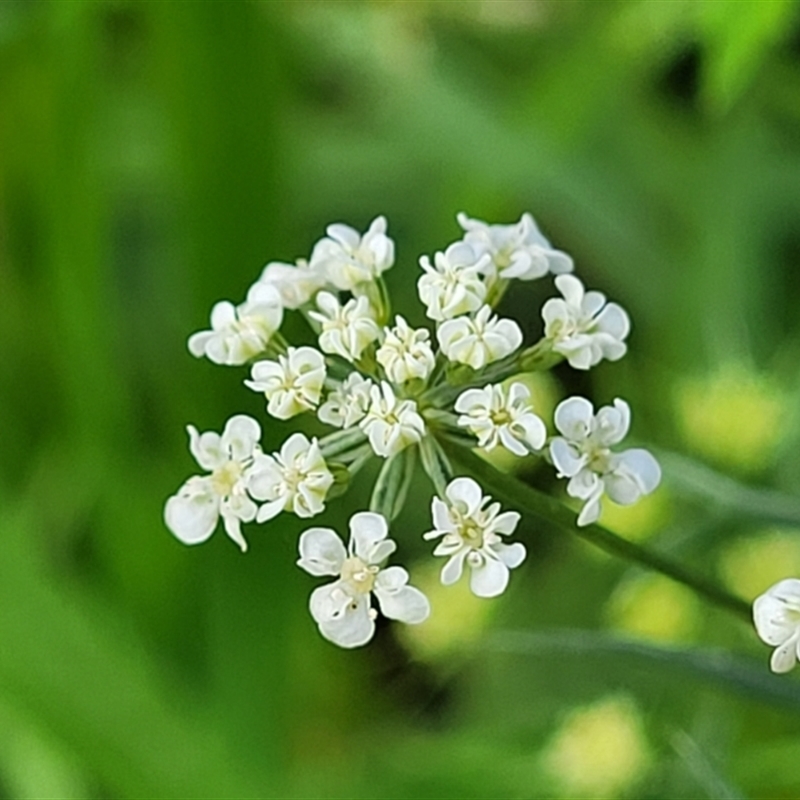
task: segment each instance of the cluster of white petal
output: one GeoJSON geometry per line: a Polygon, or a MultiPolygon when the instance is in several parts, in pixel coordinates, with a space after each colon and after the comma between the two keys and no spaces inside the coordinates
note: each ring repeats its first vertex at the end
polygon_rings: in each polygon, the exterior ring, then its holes
{"type": "Polygon", "coordinates": [[[395,328],[386,328],[384,341],[376,353],[377,361],[383,368],[389,380],[396,384],[401,384],[414,379],[426,379],[435,366],[435,357],[430,344],[430,332],[426,329],[412,329],[403,317],[397,315],[395,328]]]}
{"type": "Polygon", "coordinates": [[[553,438],[550,444],[550,456],[560,476],[569,478],[567,489],[568,495],[585,501],[576,523],[581,527],[595,522],[600,516],[602,494],[607,494],[615,503],[629,505],[655,490],[660,481],[661,471],[657,461],[647,450],[637,448],[615,453],[609,449],[620,442],[627,434],[630,422],[630,408],[622,399],[614,399],[614,405],[601,408],[595,416],[592,402],[582,397],[572,397],[560,403],[555,412],[555,425],[562,435],[553,438]]]}
{"type": "Polygon", "coordinates": [[[341,291],[351,291],[360,284],[374,280],[394,264],[394,241],[386,235],[387,225],[385,217],[379,216],[373,220],[367,232],[362,236],[352,227],[342,224],[333,224],[326,228],[327,237],[318,241],[313,250],[310,261],[311,267],[326,277],[327,281],[341,291]]]}
{"type": "Polygon", "coordinates": [[[380,337],[380,329],[375,321],[367,296],[349,299],[343,306],[334,295],[326,291],[320,291],[316,298],[317,305],[322,313],[310,311],[309,316],[321,324],[319,343],[321,350],[326,353],[337,355],[350,362],[358,360],[365,349],[380,337]]]}
{"type": "Polygon", "coordinates": [[[586,292],[580,280],[571,275],[560,275],[554,280],[564,299],[550,298],[541,309],[545,325],[545,336],[553,342],[553,350],[565,356],[573,368],[586,370],[600,362],[604,358],[614,362],[626,354],[627,347],[624,341],[631,329],[628,314],[616,303],[606,303],[605,295],[596,291],[586,292]]]}
{"type": "Polygon", "coordinates": [[[430,605],[424,594],[408,584],[409,574],[400,566],[382,567],[383,562],[396,550],[396,543],[388,537],[388,525],[382,514],[361,512],[353,515],[350,521],[350,540],[347,550],[335,531],[325,528],[311,528],[300,536],[298,565],[314,576],[334,576],[336,580],[313,591],[310,600],[310,611],[323,636],[341,647],[352,648],[366,644],[374,635],[376,611],[371,607],[371,595],[375,595],[382,614],[388,618],[411,624],[422,623],[430,615],[430,605]]]}
{"type": "Polygon", "coordinates": [[[464,240],[479,254],[488,254],[491,258],[492,272],[498,274],[500,278],[527,280],[540,278],[549,272],[555,274],[572,272],[573,262],[569,255],[553,248],[539,230],[530,213],[523,214],[519,222],[511,225],[491,225],[479,220],[472,219],[463,213],[459,213],[456,220],[465,232],[464,240]]]}
{"type": "Polygon", "coordinates": [[[455,403],[455,411],[460,414],[457,421],[459,425],[466,428],[478,438],[478,446],[490,450],[500,445],[516,455],[522,456],[541,449],[545,444],[547,432],[544,422],[534,413],[528,401],[531,393],[524,384],[514,381],[506,392],[501,384],[486,386],[480,389],[468,389],[459,396],[455,403]]]}
{"type": "Polygon", "coordinates": [[[366,416],[359,424],[366,435],[375,454],[387,458],[401,451],[409,445],[419,443],[426,432],[424,420],[418,412],[416,401],[409,399],[398,400],[389,382],[382,381],[380,386],[372,386],[370,392],[370,404],[366,416]]]}
{"type": "Polygon", "coordinates": [[[773,652],[770,663],[771,669],[777,673],[785,673],[791,670],[800,658],[800,579],[784,579],[771,587],[753,602],[753,618],[758,635],[767,644],[776,648],[773,652]]]}
{"type": "Polygon", "coordinates": [[[339,387],[328,394],[326,400],[318,409],[317,416],[324,423],[339,428],[351,428],[363,419],[367,412],[371,401],[371,389],[374,385],[370,379],[363,377],[359,372],[353,371],[339,387]]]}
{"type": "Polygon", "coordinates": [[[278,291],[284,308],[292,310],[299,308],[309,302],[317,292],[328,283],[324,274],[320,269],[310,266],[307,261],[301,259],[294,265],[278,262],[271,262],[265,266],[259,279],[259,283],[271,285],[278,291]]]}
{"type": "Polygon", "coordinates": [[[492,315],[490,306],[484,304],[474,318],[464,316],[449,320],[441,324],[436,332],[441,350],[450,361],[465,364],[477,370],[512,353],[520,347],[523,339],[521,330],[515,321],[508,319],[498,319],[496,315],[492,315]]]}
{"type": "Polygon", "coordinates": [[[284,510],[305,518],[314,516],[324,511],[324,502],[327,492],[334,480],[321,453],[316,438],[310,441],[303,433],[294,433],[284,443],[280,451],[271,455],[256,452],[248,480],[248,490],[253,497],[266,503],[258,510],[256,521],[261,522],[271,519],[284,510]]]}
{"type": "Polygon", "coordinates": [[[422,256],[418,261],[426,273],[418,279],[418,292],[420,299],[427,307],[427,317],[437,321],[447,320],[460,315],[477,311],[483,303],[486,296],[486,286],[481,275],[490,264],[491,260],[489,256],[476,254],[470,245],[463,242],[452,243],[444,252],[435,252],[434,261],[435,266],[431,264],[428,256],[422,256]]]}
{"type": "Polygon", "coordinates": [[[289,347],[286,355],[280,355],[277,362],[267,360],[256,362],[251,369],[251,380],[245,380],[245,384],[255,391],[264,393],[268,401],[267,410],[270,415],[279,419],[288,419],[300,413],[316,408],[319,401],[326,374],[324,357],[314,348],[304,346],[299,348],[289,347]]]}
{"type": "Polygon", "coordinates": [[[470,587],[475,596],[493,597],[503,593],[509,581],[509,570],[520,565],[526,556],[525,546],[517,542],[507,546],[500,537],[513,533],[521,516],[516,512],[500,512],[500,503],[491,503],[491,497],[484,496],[478,483],[471,478],[461,477],[450,482],[445,490],[446,502],[435,496],[432,503],[433,530],[424,534],[424,539],[442,538],[432,553],[436,556],[447,556],[448,560],[440,573],[443,585],[451,585],[461,578],[465,561],[471,570],[470,587]]]}
{"type": "Polygon", "coordinates": [[[187,544],[197,544],[205,541],[212,535],[221,516],[227,534],[244,552],[248,547],[241,531],[241,522],[249,522],[256,518],[257,506],[247,494],[248,471],[259,452],[260,425],[253,419],[243,414],[229,418],[221,435],[210,431],[200,434],[193,425],[187,426],[190,442],[190,450],[198,465],[211,473],[203,476],[194,476],[188,479],[175,495],[166,500],[164,515],[167,526],[178,539],[187,544]]]}
{"type": "Polygon", "coordinates": [[[241,365],[264,351],[271,337],[280,327],[283,314],[283,306],[278,289],[268,284],[256,283],[249,290],[246,301],[237,307],[227,301],[220,301],[213,306],[210,319],[211,330],[197,332],[188,339],[188,348],[195,357],[205,356],[215,363],[226,365],[241,365]]]}

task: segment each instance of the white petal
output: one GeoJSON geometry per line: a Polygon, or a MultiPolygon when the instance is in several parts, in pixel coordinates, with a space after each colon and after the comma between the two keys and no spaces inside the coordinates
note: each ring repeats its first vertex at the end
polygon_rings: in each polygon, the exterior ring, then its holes
{"type": "MultiPolygon", "coordinates": [[[[318,622],[320,632],[328,640],[344,648],[352,648],[361,646],[367,643],[374,634],[375,626],[370,614],[369,595],[359,595],[350,598],[338,617],[318,622]]],[[[313,592],[310,603],[312,614],[315,618],[315,607],[319,608],[323,603],[315,596],[322,595],[327,588],[329,598],[331,588],[337,586],[334,584],[330,587],[320,587],[313,592]]]]}
{"type": "Polygon", "coordinates": [[[241,519],[237,516],[233,514],[224,514],[223,512],[222,517],[226,533],[240,548],[242,552],[247,552],[247,543],[241,531],[241,519]]]}
{"type": "Polygon", "coordinates": [[[365,562],[370,563],[370,558],[376,546],[388,536],[388,526],[385,518],[380,514],[372,512],[358,512],[351,517],[349,525],[351,536],[351,551],[365,562]]]}
{"type": "Polygon", "coordinates": [[[574,442],[582,442],[588,434],[594,415],[593,404],[583,397],[575,396],[562,401],[555,410],[554,421],[557,428],[566,438],[574,442]]]}
{"type": "Polygon", "coordinates": [[[176,537],[186,544],[196,544],[207,540],[213,533],[219,519],[219,498],[209,489],[208,493],[177,494],[169,498],[165,506],[164,517],[167,526],[176,537]]]}
{"type": "Polygon", "coordinates": [[[464,561],[470,550],[466,546],[451,556],[442,569],[440,578],[442,585],[451,585],[457,582],[460,578],[462,574],[464,561]]]}
{"type": "Polygon", "coordinates": [[[615,398],[613,406],[605,406],[599,410],[595,419],[595,430],[594,439],[607,447],[619,443],[627,434],[630,424],[630,406],[623,400],[615,398]]]}
{"type": "Polygon", "coordinates": [[[580,527],[586,526],[597,521],[600,515],[601,509],[601,502],[600,504],[601,495],[597,495],[590,498],[583,507],[578,517],[576,524],[580,527]]]}
{"type": "Polygon", "coordinates": [[[609,334],[618,340],[622,340],[626,338],[630,330],[630,320],[628,315],[622,307],[615,303],[608,303],[595,320],[596,329],[601,332],[609,334]]]}
{"type": "Polygon", "coordinates": [[[501,543],[492,545],[492,549],[509,569],[518,567],[524,560],[526,556],[526,547],[521,543],[515,542],[509,545],[501,543]]]}
{"type": "Polygon", "coordinates": [[[409,624],[419,624],[428,618],[430,614],[430,604],[425,595],[417,588],[407,585],[395,590],[389,591],[376,584],[374,591],[378,600],[381,612],[385,617],[409,624]]]}
{"type": "Polygon", "coordinates": [[[657,461],[648,450],[638,448],[634,448],[615,455],[613,462],[615,473],[623,472],[631,476],[636,482],[642,494],[648,494],[656,489],[661,479],[661,468],[657,461]]]}
{"type": "Polygon", "coordinates": [[[208,470],[212,470],[228,461],[228,457],[223,448],[221,438],[217,433],[210,431],[200,434],[194,426],[188,424],[187,429],[190,440],[189,445],[190,451],[199,465],[208,470]]]}
{"type": "Polygon", "coordinates": [[[789,672],[794,666],[800,656],[799,650],[800,640],[800,634],[796,634],[774,650],[770,661],[770,665],[773,672],[781,674],[789,672]]]}
{"type": "Polygon", "coordinates": [[[507,586],[509,579],[509,568],[500,560],[482,553],[481,565],[471,567],[470,586],[471,590],[476,596],[486,598],[495,597],[501,594],[507,586]]]}
{"type": "Polygon", "coordinates": [[[465,477],[460,477],[451,481],[446,488],[446,495],[453,505],[462,507],[466,514],[471,516],[479,509],[484,499],[482,491],[478,483],[471,478],[465,477]]]}
{"type": "Polygon", "coordinates": [[[577,450],[565,439],[561,437],[555,437],[550,444],[550,453],[552,461],[558,472],[558,477],[572,477],[578,473],[583,467],[585,462],[585,457],[578,454],[577,450]]]}
{"type": "Polygon", "coordinates": [[[297,564],[311,574],[316,576],[329,575],[337,575],[341,573],[342,565],[347,556],[345,547],[341,539],[333,530],[325,528],[311,528],[302,533],[298,542],[300,557],[297,564]]]}
{"type": "Polygon", "coordinates": [[[262,523],[273,518],[283,511],[285,510],[287,497],[282,496],[275,500],[267,503],[266,503],[259,508],[256,519],[257,523],[262,523]]]}
{"type": "Polygon", "coordinates": [[[432,500],[432,517],[435,530],[432,532],[433,536],[425,535],[425,538],[431,538],[444,532],[451,532],[455,530],[455,526],[450,516],[447,504],[443,502],[440,498],[434,496],[432,500]]]}
{"type": "Polygon", "coordinates": [[[583,300],[584,292],[584,288],[582,282],[574,276],[569,274],[563,274],[555,277],[555,284],[564,297],[568,304],[576,308],[580,308],[583,300]]]}
{"type": "MultiPolygon", "coordinates": [[[[492,521],[491,528],[493,532],[505,535],[509,535],[514,532],[521,518],[520,513],[513,511],[508,511],[497,515],[492,521]]],[[[494,504],[496,508],[500,504],[494,504]]]]}
{"type": "Polygon", "coordinates": [[[257,421],[246,415],[237,415],[230,418],[226,424],[221,439],[221,445],[224,450],[230,452],[231,459],[239,461],[252,456],[254,448],[261,436],[261,430],[257,421]]]}

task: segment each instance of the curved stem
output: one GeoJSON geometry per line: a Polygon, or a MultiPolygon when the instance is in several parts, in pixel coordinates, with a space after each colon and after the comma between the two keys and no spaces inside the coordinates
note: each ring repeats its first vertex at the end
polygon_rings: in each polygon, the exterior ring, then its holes
{"type": "Polygon", "coordinates": [[[574,512],[554,498],[534,488],[511,475],[501,472],[469,450],[455,446],[447,441],[442,441],[441,445],[452,460],[474,476],[490,493],[522,511],[592,543],[606,552],[659,572],[688,587],[707,600],[749,622],[752,618],[750,604],[702,576],[696,574],[682,565],[617,535],[597,524],[577,528],[574,512]]]}

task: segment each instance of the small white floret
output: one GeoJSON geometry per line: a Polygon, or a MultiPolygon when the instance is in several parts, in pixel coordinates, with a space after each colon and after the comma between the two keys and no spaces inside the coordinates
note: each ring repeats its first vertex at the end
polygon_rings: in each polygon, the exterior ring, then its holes
{"type": "Polygon", "coordinates": [[[214,363],[226,365],[239,365],[264,352],[271,337],[279,328],[282,322],[283,306],[278,290],[271,285],[256,283],[249,290],[246,302],[236,307],[228,301],[221,301],[214,305],[211,314],[211,330],[201,331],[194,334],[188,339],[188,350],[196,357],[205,356],[214,363]]]}
{"type": "Polygon", "coordinates": [[[521,518],[517,512],[501,512],[499,502],[491,503],[491,497],[484,496],[478,483],[471,478],[461,477],[450,482],[445,491],[446,501],[434,496],[432,503],[433,530],[423,535],[426,540],[441,538],[433,552],[434,556],[449,557],[441,572],[441,584],[450,585],[460,580],[465,563],[470,567],[470,589],[478,597],[496,597],[506,589],[509,579],[509,570],[520,565],[526,556],[526,548],[520,543],[505,544],[500,537],[512,534],[521,518]]]}
{"type": "Polygon", "coordinates": [[[527,280],[539,278],[550,272],[554,274],[567,273],[573,271],[573,261],[569,255],[553,248],[539,230],[532,216],[528,212],[523,215],[518,223],[509,225],[491,225],[479,220],[469,218],[463,213],[459,213],[456,220],[465,232],[464,241],[470,244],[477,253],[489,253],[492,264],[492,274],[498,274],[500,278],[527,280]]]}
{"type": "Polygon", "coordinates": [[[521,345],[523,338],[521,330],[515,321],[508,319],[500,319],[492,315],[491,308],[487,305],[483,305],[474,318],[464,316],[449,320],[440,325],[437,331],[437,336],[441,350],[450,361],[466,364],[476,370],[511,354],[521,345]]]}
{"type": "Polygon", "coordinates": [[[531,393],[523,383],[513,382],[507,392],[501,384],[488,385],[480,389],[467,389],[455,401],[455,411],[459,413],[458,424],[467,429],[477,437],[479,447],[491,450],[500,445],[516,455],[521,456],[541,449],[545,444],[547,433],[544,422],[534,413],[528,401],[531,393]]]}
{"type": "Polygon", "coordinates": [[[418,279],[418,292],[421,302],[427,306],[427,316],[434,320],[440,321],[476,311],[483,303],[486,296],[486,286],[481,275],[492,261],[489,256],[476,253],[471,246],[463,242],[451,244],[444,252],[435,253],[433,266],[428,256],[422,256],[418,261],[426,273],[418,279]]]}
{"type": "Polygon", "coordinates": [[[565,356],[571,366],[577,369],[588,369],[604,359],[615,361],[625,356],[627,347],[624,341],[630,330],[630,321],[626,312],[616,303],[606,303],[605,295],[596,291],[585,292],[583,285],[579,279],[571,275],[561,275],[554,280],[564,299],[551,298],[543,305],[542,314],[545,324],[545,337],[553,341],[553,350],[565,356]]]}
{"type": "Polygon", "coordinates": [[[426,329],[412,329],[403,317],[397,315],[395,328],[386,328],[384,341],[376,353],[376,357],[390,380],[396,384],[404,383],[413,379],[426,379],[435,366],[435,357],[430,344],[430,332],[426,329]]]}
{"type": "Polygon", "coordinates": [[[367,296],[349,299],[343,306],[334,294],[323,291],[318,294],[316,300],[320,312],[312,311],[308,315],[321,324],[321,332],[319,338],[320,349],[324,352],[337,355],[350,362],[358,360],[365,349],[380,337],[380,329],[375,321],[367,296]]]}
{"type": "Polygon", "coordinates": [[[340,386],[329,393],[324,403],[320,405],[317,415],[321,422],[340,428],[348,428],[352,427],[362,420],[366,414],[371,401],[371,389],[374,385],[371,380],[354,371],[345,380],[340,386]]]}
{"type": "Polygon", "coordinates": [[[619,505],[629,505],[655,490],[660,483],[661,471],[657,461],[647,450],[637,448],[615,453],[610,448],[623,440],[630,426],[630,409],[627,402],[615,398],[613,406],[602,407],[595,416],[592,403],[583,397],[572,397],[560,403],[555,412],[555,424],[562,436],[554,437],[550,444],[550,456],[558,471],[558,476],[570,478],[567,488],[568,495],[585,501],[576,523],[581,527],[595,522],[600,516],[602,494],[606,494],[619,505]]]}
{"type": "Polygon", "coordinates": [[[367,414],[359,424],[367,436],[371,446],[376,455],[387,458],[401,451],[410,445],[420,442],[426,431],[424,421],[418,412],[416,403],[411,399],[398,400],[391,386],[384,380],[380,386],[372,386],[370,394],[370,404],[367,414]]]}
{"type": "Polygon", "coordinates": [[[382,567],[383,562],[396,550],[396,543],[388,537],[388,523],[380,513],[361,512],[353,515],[350,521],[350,540],[347,550],[336,532],[326,528],[311,528],[300,536],[298,565],[314,576],[332,576],[337,580],[315,589],[310,598],[310,611],[323,637],[342,647],[354,648],[365,644],[374,636],[376,611],[371,607],[371,597],[374,593],[381,612],[385,617],[410,624],[422,623],[430,615],[430,605],[424,594],[408,584],[409,574],[400,566],[382,567]]]}
{"type": "Polygon", "coordinates": [[[271,519],[282,511],[289,511],[302,518],[312,517],[324,511],[324,500],[334,480],[321,453],[316,439],[309,440],[303,433],[294,433],[286,441],[279,452],[269,455],[261,453],[256,455],[248,480],[248,488],[251,495],[258,500],[267,501],[258,509],[257,522],[271,519]]]}
{"type": "Polygon", "coordinates": [[[785,579],[771,587],[754,601],[753,608],[754,623],[759,636],[766,644],[775,647],[770,662],[772,672],[785,673],[791,670],[800,658],[800,579],[785,579]]]}
{"type": "Polygon", "coordinates": [[[373,220],[367,232],[362,236],[352,227],[342,224],[332,224],[326,228],[327,236],[320,240],[314,247],[310,261],[310,266],[340,290],[351,291],[360,284],[374,280],[394,264],[394,241],[386,235],[387,224],[385,217],[379,216],[373,220]]]}
{"type": "Polygon", "coordinates": [[[326,374],[324,357],[314,348],[304,346],[299,348],[289,347],[286,355],[280,355],[277,361],[259,361],[254,364],[251,371],[251,380],[245,380],[245,384],[255,391],[264,393],[268,401],[267,410],[270,415],[279,419],[288,419],[302,412],[315,409],[319,401],[326,374]]]}
{"type": "Polygon", "coordinates": [[[185,544],[196,544],[207,540],[213,533],[221,516],[227,535],[245,552],[247,544],[241,532],[241,522],[249,522],[256,518],[257,506],[247,494],[249,471],[260,450],[258,443],[261,433],[259,423],[246,415],[237,415],[228,420],[221,435],[210,431],[200,434],[194,426],[187,427],[190,439],[190,450],[199,465],[209,471],[209,475],[191,477],[176,494],[168,499],[164,511],[165,522],[174,535],[185,544]]]}

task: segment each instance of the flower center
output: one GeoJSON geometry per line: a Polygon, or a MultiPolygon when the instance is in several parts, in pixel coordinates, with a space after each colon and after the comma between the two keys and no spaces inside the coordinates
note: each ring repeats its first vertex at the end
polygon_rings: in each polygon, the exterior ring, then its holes
{"type": "Polygon", "coordinates": [[[490,417],[493,424],[497,426],[508,425],[513,421],[511,416],[508,410],[504,408],[490,412],[490,417]]]}
{"type": "Polygon", "coordinates": [[[347,581],[354,590],[361,594],[367,594],[372,591],[379,569],[377,566],[370,566],[366,564],[358,557],[350,557],[345,560],[342,567],[341,576],[342,580],[347,581]]]}
{"type": "Polygon", "coordinates": [[[464,543],[472,549],[479,549],[484,543],[484,535],[483,528],[471,517],[467,517],[461,519],[458,529],[460,535],[464,543]]]}
{"type": "Polygon", "coordinates": [[[232,492],[234,487],[241,477],[243,470],[241,463],[237,461],[231,460],[214,470],[211,477],[211,483],[214,491],[219,495],[223,497],[229,496],[232,492]]]}

